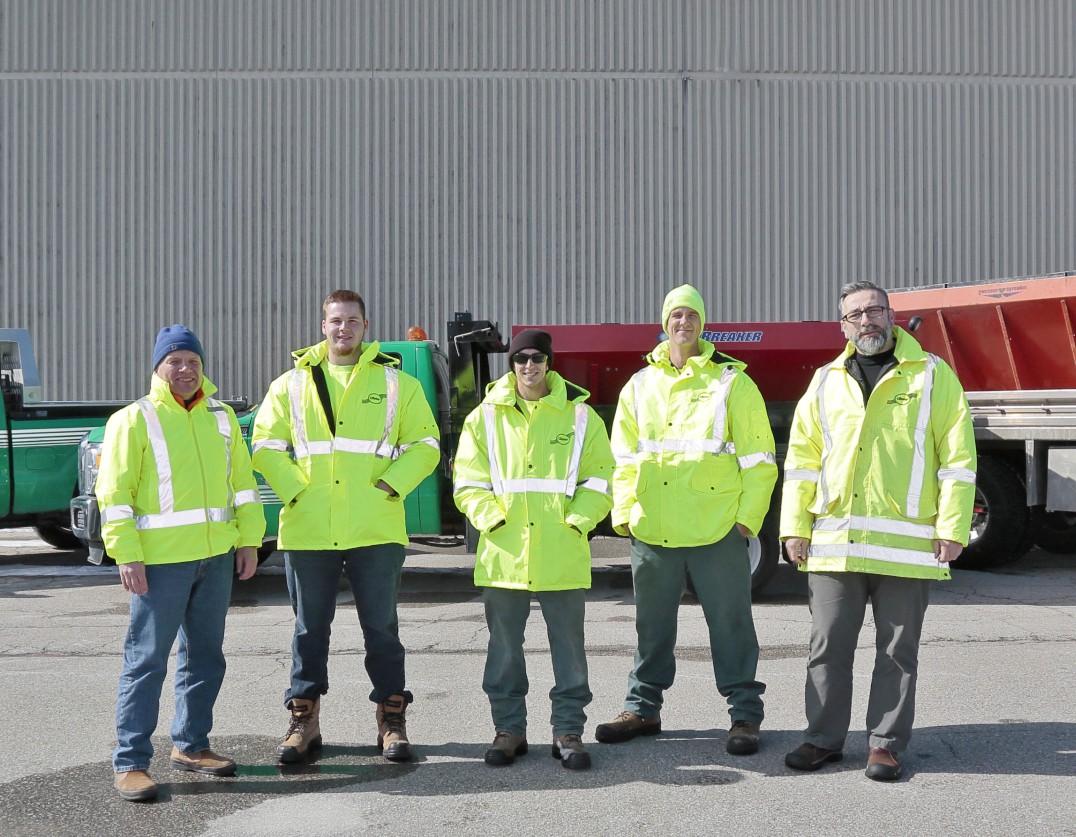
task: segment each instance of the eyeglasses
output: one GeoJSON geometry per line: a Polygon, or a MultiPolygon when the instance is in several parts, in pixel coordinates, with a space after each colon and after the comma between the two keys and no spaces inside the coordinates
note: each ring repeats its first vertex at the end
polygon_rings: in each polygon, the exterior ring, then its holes
{"type": "Polygon", "coordinates": [[[521,366],[525,366],[528,362],[532,362],[536,365],[540,365],[548,359],[548,355],[540,352],[528,353],[520,351],[515,354],[511,357],[512,362],[521,366]]]}
{"type": "Polygon", "coordinates": [[[841,317],[841,320],[849,324],[854,324],[860,321],[864,313],[870,320],[878,320],[889,310],[887,306],[869,306],[867,308],[850,312],[841,317]]]}

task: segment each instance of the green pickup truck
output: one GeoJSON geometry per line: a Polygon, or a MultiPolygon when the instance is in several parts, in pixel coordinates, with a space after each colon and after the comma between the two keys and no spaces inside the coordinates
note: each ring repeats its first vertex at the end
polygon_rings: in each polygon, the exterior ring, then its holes
{"type": "Polygon", "coordinates": [[[77,494],[79,443],[86,433],[102,427],[111,414],[124,406],[124,402],[42,402],[42,390],[29,330],[0,327],[0,509],[0,528],[34,527],[43,540],[60,549],[76,549],[82,545],[70,529],[69,505],[73,496],[77,494]]]}
{"type": "MultiPolygon", "coordinates": [[[[380,342],[381,352],[399,359],[401,369],[417,379],[438,419],[441,433],[441,465],[405,499],[407,530],[412,540],[452,537],[464,538],[472,552],[477,544],[477,535],[453,505],[451,486],[452,459],[465,418],[478,404],[490,378],[489,355],[507,350],[495,324],[485,320],[474,321],[469,313],[462,312],[448,326],[448,345],[443,349],[433,341],[426,339],[380,342]]],[[[93,490],[99,464],[104,421],[103,417],[82,440],[77,458],[79,491],[70,504],[70,525],[75,537],[89,548],[91,562],[100,563],[105,557],[100,534],[100,516],[93,490]]],[[[265,542],[258,556],[263,561],[275,548],[280,500],[258,473],[260,495],[267,521],[265,542]]],[[[248,445],[257,408],[237,409],[237,417],[248,445]]],[[[122,405],[114,405],[105,417],[122,405]]]]}

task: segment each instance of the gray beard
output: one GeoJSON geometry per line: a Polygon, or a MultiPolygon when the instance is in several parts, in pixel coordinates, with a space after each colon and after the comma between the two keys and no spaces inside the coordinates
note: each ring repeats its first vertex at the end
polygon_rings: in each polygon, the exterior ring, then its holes
{"type": "Polygon", "coordinates": [[[858,352],[864,355],[871,356],[878,354],[882,351],[889,339],[889,332],[883,332],[877,335],[871,335],[860,337],[856,337],[852,341],[858,352]]]}

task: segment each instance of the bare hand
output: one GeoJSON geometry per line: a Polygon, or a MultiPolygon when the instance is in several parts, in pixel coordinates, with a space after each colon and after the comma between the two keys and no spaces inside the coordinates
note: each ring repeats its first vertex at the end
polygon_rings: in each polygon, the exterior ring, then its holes
{"type": "Polygon", "coordinates": [[[384,480],[380,480],[376,483],[376,487],[382,490],[387,493],[391,497],[397,497],[398,495],[396,491],[388,484],[384,480]]]}
{"type": "Polygon", "coordinates": [[[798,566],[804,564],[807,560],[810,540],[806,538],[792,537],[785,540],[785,547],[786,553],[791,563],[798,566]]]}
{"type": "Polygon", "coordinates": [[[253,576],[257,568],[257,551],[255,547],[249,546],[236,548],[235,557],[236,571],[240,580],[247,580],[253,576]]]}
{"type": "Polygon", "coordinates": [[[141,595],[148,592],[148,582],[146,577],[145,566],[144,562],[131,562],[118,565],[121,583],[124,589],[132,594],[141,595]]]}
{"type": "Polygon", "coordinates": [[[736,523],[735,527],[737,531],[742,537],[747,538],[752,537],[751,531],[744,525],[740,523],[736,523]]]}
{"type": "Polygon", "coordinates": [[[961,553],[963,549],[962,545],[956,542],[945,540],[933,540],[934,550],[937,560],[941,563],[949,563],[957,559],[961,553]]]}

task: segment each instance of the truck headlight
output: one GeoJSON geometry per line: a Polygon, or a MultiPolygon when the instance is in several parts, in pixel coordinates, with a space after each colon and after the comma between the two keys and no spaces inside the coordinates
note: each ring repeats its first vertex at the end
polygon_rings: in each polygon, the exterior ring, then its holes
{"type": "Polygon", "coordinates": [[[78,471],[79,489],[81,495],[93,495],[101,459],[102,442],[90,442],[84,439],[79,445],[79,467],[78,471]]]}

